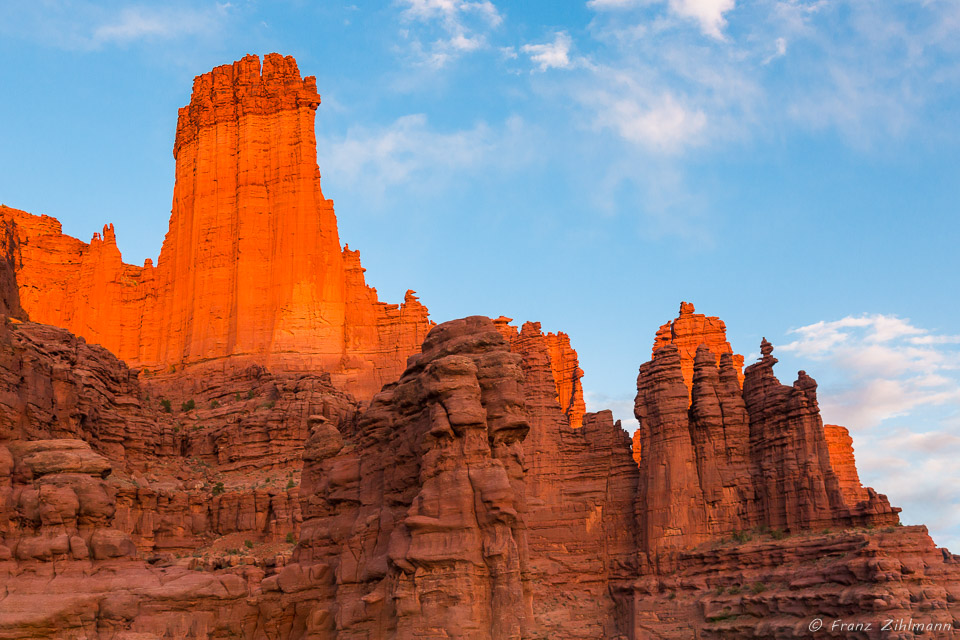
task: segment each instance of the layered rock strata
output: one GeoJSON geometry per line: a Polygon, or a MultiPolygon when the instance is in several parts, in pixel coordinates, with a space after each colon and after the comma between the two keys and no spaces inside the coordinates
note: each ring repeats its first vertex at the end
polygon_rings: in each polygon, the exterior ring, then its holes
{"type": "Polygon", "coordinates": [[[531,427],[524,406],[520,357],[514,354],[488,319],[475,317],[443,324],[429,333],[420,355],[414,355],[402,378],[376,395],[354,434],[341,434],[335,427],[321,424],[308,442],[303,487],[313,493],[304,506],[303,534],[297,559],[309,565],[309,574],[334,581],[312,615],[322,617],[342,637],[397,637],[519,638],[529,635],[532,623],[523,490],[523,439],[531,427]]]}
{"type": "Polygon", "coordinates": [[[757,528],[793,532],[827,526],[872,526],[897,524],[897,508],[891,508],[885,497],[862,487],[863,501],[849,501],[833,468],[817,403],[815,381],[801,371],[793,387],[781,385],[773,373],[772,346],[764,340],[761,360],[747,368],[741,392],[734,358],[724,353],[717,367],[713,352],[702,344],[695,357],[691,406],[686,406],[687,390],[683,377],[679,348],[668,344],[656,351],[653,360],[640,367],[635,408],[643,454],[640,460],[640,497],[637,504],[641,546],[655,571],[671,571],[676,553],[719,537],[757,528]]]}
{"type": "Polygon", "coordinates": [[[578,428],[582,425],[586,410],[582,386],[580,381],[584,374],[580,368],[577,353],[572,347],[569,336],[564,332],[542,334],[540,322],[525,322],[520,329],[511,325],[512,319],[501,316],[493,321],[498,330],[516,352],[523,353],[530,351],[529,343],[536,342],[547,350],[550,369],[554,385],[555,398],[571,427],[578,428]]]}
{"type": "Polygon", "coordinates": [[[661,326],[657,331],[653,347],[653,354],[667,345],[674,345],[679,351],[683,381],[692,390],[695,358],[701,345],[706,345],[713,354],[718,365],[723,354],[730,354],[741,385],[743,381],[742,369],[744,361],[743,356],[735,354],[726,338],[726,327],[724,322],[717,317],[696,313],[693,303],[681,302],[678,318],[661,326]]]}
{"type": "Polygon", "coordinates": [[[629,451],[629,437],[609,411],[585,414],[579,426],[571,425],[567,405],[561,403],[557,394],[555,337],[541,334],[538,323],[525,323],[510,348],[522,357],[524,399],[530,422],[530,432],[524,440],[526,510],[523,517],[528,531],[529,561],[535,629],[545,637],[583,638],[614,637],[627,631],[629,625],[623,614],[629,607],[626,595],[636,571],[636,528],[634,512],[638,473],[629,451]]]}
{"type": "Polygon", "coordinates": [[[0,216],[0,638],[155,640],[162,638],[280,640],[415,638],[516,639],[781,638],[809,636],[812,620],[825,619],[822,637],[949,637],[960,625],[960,558],[935,546],[924,527],[902,527],[885,497],[860,485],[846,429],[821,423],[814,380],[801,371],[792,387],[779,383],[769,342],[746,372],[726,341],[724,324],[682,303],[680,317],[659,330],[652,359],[640,368],[634,412],[641,423],[633,446],[610,412],[585,413],[577,358],[566,334],[544,334],[536,322],[513,328],[508,318],[465,317],[433,328],[410,291],[403,307],[383,305],[364,283],[358,253],[340,249],[331,204],[320,195],[312,128],[317,91],[290,59],[250,57],[197,78],[191,104],[181,111],[175,150],[178,177],[170,229],[158,267],[123,265],[110,225],[88,245],[61,234],[57,221],[4,208],[0,216]],[[26,312],[86,334],[28,321],[26,312]],[[831,621],[872,623],[855,634],[831,621]],[[145,369],[131,368],[95,342],[104,344],[145,369]]]}
{"type": "Polygon", "coordinates": [[[7,208],[0,211],[6,233],[15,228],[20,251],[17,276],[22,305],[35,321],[56,325],[103,346],[133,366],[162,370],[171,366],[195,365],[199,376],[256,363],[277,371],[326,371],[358,397],[368,400],[383,384],[399,377],[408,355],[416,351],[431,326],[426,309],[409,290],[402,305],[384,304],[365,282],[358,252],[341,247],[332,202],[323,197],[316,161],[314,115],[320,100],[313,77],[302,78],[293,58],[270,54],[263,61],[252,55],[196,78],[190,104],[180,110],[174,147],[176,176],[170,225],[156,267],[148,259],[143,267],[123,264],[112,224],[87,243],[63,235],[58,221],[7,208]]]}
{"type": "Polygon", "coordinates": [[[645,464],[656,454],[668,471],[660,483],[649,483],[650,469],[633,464],[628,439],[608,411],[585,415],[581,428],[572,428],[557,398],[548,340],[540,335],[512,348],[491,321],[477,316],[437,326],[398,382],[387,386],[362,414],[318,376],[276,376],[253,366],[228,386],[211,380],[196,399],[166,411],[163,382],[148,381],[151,397],[134,374],[108,353],[55,328],[7,320],[0,342],[3,420],[15,424],[0,441],[0,638],[312,638],[663,638],[792,637],[815,616],[919,619],[926,624],[956,624],[960,577],[958,558],[935,547],[922,527],[895,527],[896,515],[875,493],[855,507],[835,504],[841,491],[820,462],[804,471],[821,482],[826,506],[811,512],[801,497],[819,489],[763,467],[770,481],[755,473],[759,459],[787,471],[812,458],[794,433],[816,441],[815,399],[809,380],[787,388],[772,379],[772,354],[748,370],[742,392],[729,356],[718,366],[706,348],[696,358],[693,401],[689,411],[676,349],[665,348],[641,370],[649,376],[638,399],[647,420],[693,463],[691,489],[702,497],[678,511],[650,491],[678,484],[671,471],[681,460],[650,436],[645,464]],[[295,451],[303,452],[303,482],[285,490],[250,479],[287,470],[295,451]],[[203,448],[218,432],[253,437],[226,448],[257,455],[221,456],[203,448]],[[678,410],[687,417],[688,446],[672,421],[678,410]],[[770,501],[763,483],[781,486],[788,501],[770,501]],[[136,442],[137,432],[121,429],[128,421],[150,436],[150,448],[136,442]],[[273,414],[286,430],[259,438],[273,414]],[[797,526],[774,528],[792,516],[797,526]],[[667,543],[649,532],[669,532],[667,543]]]}

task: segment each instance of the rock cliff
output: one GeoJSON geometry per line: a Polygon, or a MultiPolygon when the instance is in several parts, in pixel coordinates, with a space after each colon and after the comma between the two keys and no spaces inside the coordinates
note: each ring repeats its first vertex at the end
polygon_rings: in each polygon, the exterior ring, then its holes
{"type": "Polygon", "coordinates": [[[569,336],[563,332],[543,334],[539,322],[527,322],[519,329],[509,324],[513,319],[502,316],[493,321],[498,330],[511,346],[511,350],[522,354],[535,350],[545,350],[548,359],[554,387],[553,393],[571,428],[580,428],[586,411],[582,387],[580,380],[584,374],[580,368],[577,353],[572,347],[569,336]]]}
{"type": "Polygon", "coordinates": [[[358,253],[339,247],[332,207],[320,194],[312,126],[318,98],[312,79],[302,79],[291,58],[247,58],[197,78],[191,103],[181,111],[175,147],[177,178],[171,226],[157,267],[124,265],[109,225],[89,245],[63,235],[56,220],[3,208],[0,220],[0,639],[131,640],[244,638],[248,640],[519,639],[808,638],[814,619],[826,621],[817,637],[900,638],[950,637],[960,625],[960,557],[936,547],[924,527],[903,527],[885,497],[860,484],[847,431],[821,422],[815,381],[801,370],[792,386],[779,383],[772,346],[764,340],[759,361],[745,368],[726,340],[724,323],[682,303],[680,317],[659,329],[651,360],[640,366],[634,412],[640,424],[632,442],[609,411],[585,413],[577,355],[566,336],[479,315],[432,326],[411,291],[402,306],[382,304],[364,283],[358,253]],[[872,624],[852,634],[834,621],[872,624]]]}
{"type": "Polygon", "coordinates": [[[687,389],[683,379],[680,354],[676,345],[664,345],[640,370],[635,410],[641,447],[639,520],[642,546],[653,569],[660,571],[672,571],[674,553],[719,537],[753,529],[793,532],[832,526],[875,526],[896,524],[898,509],[890,507],[886,498],[870,489],[850,486],[851,477],[844,478],[849,490],[845,493],[832,466],[826,436],[817,405],[815,381],[801,371],[793,386],[781,385],[773,373],[772,345],[764,340],[761,360],[746,369],[742,392],[732,356],[723,354],[718,368],[714,354],[705,344],[700,346],[695,357],[691,406],[687,409],[687,389]]]}
{"type": "Polygon", "coordinates": [[[380,303],[376,291],[365,284],[358,252],[341,247],[332,202],[322,196],[313,121],[320,100],[313,77],[302,79],[294,59],[270,53],[263,61],[252,55],[196,78],[190,104],[180,110],[174,147],[176,175],[170,224],[156,267],[149,259],[142,267],[123,264],[112,224],[108,225],[87,244],[63,235],[58,221],[7,208],[0,211],[6,230],[15,224],[20,252],[17,275],[22,305],[35,321],[56,325],[103,346],[133,366],[159,371],[193,364],[199,376],[258,363],[276,371],[328,371],[339,385],[365,400],[400,374],[407,356],[416,351],[431,326],[426,309],[409,290],[402,305],[380,303]]]}

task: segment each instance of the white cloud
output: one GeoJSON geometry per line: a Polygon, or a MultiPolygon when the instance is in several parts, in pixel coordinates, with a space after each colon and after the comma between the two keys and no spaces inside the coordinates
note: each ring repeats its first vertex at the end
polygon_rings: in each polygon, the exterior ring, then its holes
{"type": "Polygon", "coordinates": [[[877,437],[854,436],[855,455],[859,474],[864,485],[872,486],[889,497],[891,504],[902,507],[901,520],[907,524],[926,524],[935,542],[956,552],[960,547],[960,465],[955,464],[960,452],[960,436],[944,431],[923,431],[918,427],[916,431],[898,429],[877,437]]]}
{"type": "Polygon", "coordinates": [[[659,151],[674,152],[684,147],[697,143],[706,125],[706,115],[700,110],[692,110],[679,103],[675,97],[668,93],[657,97],[650,103],[642,104],[630,99],[614,99],[599,110],[597,121],[600,126],[614,129],[621,137],[630,142],[659,151]]]}
{"type": "Polygon", "coordinates": [[[774,42],[774,52],[772,53],[763,60],[763,64],[766,65],[776,59],[786,55],[787,49],[787,40],[782,37],[778,37],[774,42]]]}
{"type": "Polygon", "coordinates": [[[495,6],[487,0],[401,0],[400,5],[404,7],[402,16],[405,21],[421,26],[417,30],[403,29],[400,34],[411,39],[411,50],[420,62],[432,68],[441,68],[461,54],[488,48],[487,32],[499,26],[504,21],[495,6]]]}
{"type": "Polygon", "coordinates": [[[519,117],[510,117],[500,125],[494,126],[481,122],[468,129],[441,131],[434,129],[424,114],[411,114],[397,119],[389,125],[380,127],[351,127],[342,138],[318,138],[318,159],[320,166],[327,167],[323,175],[339,188],[359,193],[376,205],[395,204],[387,198],[389,193],[401,186],[407,189],[440,191],[463,179],[472,179],[477,171],[494,172],[526,161],[527,155],[523,149],[523,141],[528,133],[529,127],[519,117]]]}
{"type": "MultiPolygon", "coordinates": [[[[666,0],[666,8],[671,15],[696,23],[704,34],[718,40],[724,40],[723,30],[727,23],[724,14],[732,11],[735,7],[735,0],[666,0]]],[[[587,4],[588,8],[598,11],[612,11],[654,6],[663,4],[663,0],[588,0],[587,4]]]]}
{"type": "Polygon", "coordinates": [[[723,29],[726,25],[724,14],[735,9],[735,0],[669,0],[669,6],[671,11],[678,16],[696,21],[704,34],[719,40],[724,39],[723,29]]]}
{"type": "Polygon", "coordinates": [[[497,26],[502,22],[502,18],[493,3],[486,0],[402,0],[401,4],[406,6],[404,13],[407,18],[423,20],[441,19],[455,25],[459,24],[463,16],[471,14],[477,15],[492,26],[497,26]]]}
{"type": "Polygon", "coordinates": [[[204,3],[198,6],[188,3],[131,4],[121,9],[109,9],[100,3],[79,1],[70,3],[0,3],[0,35],[32,39],[45,45],[69,50],[90,51],[113,45],[127,45],[132,43],[165,41],[188,37],[206,39],[219,33],[224,22],[228,18],[233,7],[230,3],[204,3]]]}
{"type": "Polygon", "coordinates": [[[591,9],[600,11],[609,10],[614,10],[632,8],[644,4],[648,4],[657,0],[588,0],[587,5],[591,9]]]}
{"type": "Polygon", "coordinates": [[[823,421],[848,426],[853,437],[857,465],[862,483],[888,495],[892,504],[904,508],[901,518],[906,524],[927,524],[936,543],[956,549],[960,544],[960,465],[955,464],[960,451],[960,350],[958,336],[935,333],[901,317],[881,314],[866,314],[810,324],[790,331],[797,339],[776,349],[798,359],[811,361],[807,368],[820,382],[818,394],[823,421]]]}
{"type": "Polygon", "coordinates": [[[533,62],[539,65],[540,72],[551,68],[568,68],[571,64],[569,54],[572,43],[570,36],[564,32],[557,32],[552,43],[534,44],[527,44],[522,47],[521,51],[528,54],[533,62]]]}
{"type": "Polygon", "coordinates": [[[202,34],[215,29],[220,18],[230,5],[217,5],[216,10],[199,11],[160,9],[149,7],[129,7],[122,10],[115,18],[96,27],[92,35],[92,41],[97,44],[114,42],[125,43],[146,38],[166,39],[188,35],[202,34]]]}

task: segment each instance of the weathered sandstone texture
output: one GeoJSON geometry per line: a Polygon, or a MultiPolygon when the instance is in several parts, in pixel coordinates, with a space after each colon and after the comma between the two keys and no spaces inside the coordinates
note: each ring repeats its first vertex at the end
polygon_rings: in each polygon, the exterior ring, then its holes
{"type": "Polygon", "coordinates": [[[586,411],[582,387],[580,380],[584,374],[580,368],[576,351],[572,348],[569,336],[563,332],[543,334],[539,322],[527,322],[519,329],[509,324],[513,319],[501,316],[493,322],[515,352],[524,353],[530,350],[528,345],[532,342],[536,342],[547,350],[554,387],[554,395],[571,427],[578,428],[582,425],[584,415],[586,411]]]}
{"type": "Polygon", "coordinates": [[[724,322],[717,317],[695,313],[695,308],[692,303],[682,302],[680,306],[679,315],[676,319],[663,325],[658,329],[653,346],[654,356],[659,349],[671,344],[677,347],[680,357],[683,380],[689,389],[692,389],[694,370],[694,363],[697,352],[701,345],[707,345],[719,365],[722,354],[731,354],[739,382],[743,382],[742,368],[744,361],[743,356],[735,354],[726,338],[726,327],[724,322]]]}
{"type": "Polygon", "coordinates": [[[635,410],[643,454],[639,463],[641,500],[638,513],[642,545],[652,566],[672,569],[673,552],[740,531],[761,528],[789,532],[832,526],[872,526],[897,524],[897,509],[890,507],[886,498],[870,489],[856,488],[863,501],[849,502],[832,467],[826,437],[816,401],[816,382],[802,371],[792,387],[781,385],[773,373],[772,346],[764,340],[761,360],[747,368],[741,392],[732,356],[723,354],[717,367],[715,356],[706,345],[700,345],[695,358],[692,399],[689,409],[678,347],[669,344],[655,351],[653,360],[641,366],[635,410]]]}
{"type": "Polygon", "coordinates": [[[319,192],[312,124],[318,98],[312,79],[302,80],[292,59],[270,55],[262,66],[254,56],[197,78],[191,105],[181,111],[176,144],[177,182],[170,230],[157,267],[123,265],[111,226],[88,245],[61,234],[59,222],[6,208],[0,210],[0,640],[223,640],[536,639],[617,640],[811,637],[810,622],[825,620],[815,638],[952,638],[960,624],[960,558],[935,546],[924,527],[902,527],[885,497],[860,485],[847,430],[821,423],[814,380],[801,371],[792,387],[776,379],[772,344],[762,342],[760,360],[745,369],[727,342],[723,323],[682,304],[679,318],[659,330],[651,360],[640,367],[634,413],[641,424],[633,443],[610,412],[585,413],[578,360],[567,335],[476,316],[433,326],[410,292],[403,307],[383,305],[365,285],[357,253],[339,247],[332,207],[319,192]],[[833,621],[871,623],[871,629],[836,628],[833,621]]]}
{"type": "Polygon", "coordinates": [[[539,334],[511,348],[493,322],[476,316],[435,327],[398,382],[387,385],[364,412],[320,375],[270,373],[254,365],[228,383],[214,380],[168,410],[160,394],[170,380],[141,382],[121,361],[60,329],[5,319],[0,339],[0,413],[5,428],[0,440],[0,638],[266,638],[687,638],[796,637],[814,616],[921,619],[930,624],[956,624],[960,566],[955,556],[935,547],[923,527],[897,527],[895,514],[876,493],[852,507],[803,441],[817,442],[810,382],[787,388],[774,381],[770,351],[748,371],[742,392],[728,356],[718,366],[704,349],[696,360],[693,405],[688,409],[676,348],[664,348],[641,371],[642,428],[671,435],[677,455],[651,432],[640,469],[632,461],[629,439],[607,411],[589,415],[574,429],[557,398],[549,342],[539,334]],[[665,504],[660,487],[675,486],[675,472],[692,473],[694,501],[665,504]],[[667,470],[663,485],[648,483],[654,458],[667,470]],[[672,424],[676,406],[686,419],[687,445],[672,424]],[[808,481],[780,472],[808,464],[808,481]],[[268,482],[267,473],[290,481],[286,487],[268,482]],[[297,452],[304,463],[302,483],[297,483],[297,452]]]}
{"type": "Polygon", "coordinates": [[[263,61],[252,55],[196,78],[190,104],[180,110],[174,147],[176,174],[170,225],[156,266],[149,260],[141,267],[123,264],[112,224],[87,243],[62,235],[58,221],[8,208],[0,209],[1,236],[13,226],[19,240],[18,279],[21,303],[33,320],[62,327],[110,350],[132,366],[158,370],[196,364],[198,376],[255,363],[277,371],[327,371],[339,385],[366,400],[385,383],[397,379],[409,354],[415,352],[431,326],[426,309],[409,290],[402,305],[379,303],[376,291],[365,284],[358,252],[341,247],[332,202],[322,196],[313,121],[320,99],[313,76],[303,79],[293,58],[270,54],[263,61]],[[212,361],[230,357],[229,364],[212,361]]]}

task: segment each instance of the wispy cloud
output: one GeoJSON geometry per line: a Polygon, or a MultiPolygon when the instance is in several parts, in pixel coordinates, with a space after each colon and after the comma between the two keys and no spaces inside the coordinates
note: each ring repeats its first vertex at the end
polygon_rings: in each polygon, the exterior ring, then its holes
{"type": "Polygon", "coordinates": [[[495,5],[487,0],[400,0],[403,21],[417,28],[407,28],[403,32],[410,41],[410,50],[418,62],[433,68],[442,68],[462,54],[489,48],[487,33],[502,24],[503,20],[495,5]]]}
{"type": "MultiPolygon", "coordinates": [[[[5,23],[6,27],[17,29],[19,37],[28,37],[62,49],[75,50],[94,50],[117,45],[122,46],[144,42],[168,41],[184,38],[206,38],[219,32],[233,7],[230,3],[172,4],[155,5],[149,4],[134,4],[112,9],[94,3],[81,1],[73,3],[25,5],[14,10],[0,11],[0,23],[5,23]]],[[[0,24],[0,33],[7,30],[0,24]]]]}
{"type": "Polygon", "coordinates": [[[492,172],[497,168],[524,161],[524,152],[516,146],[526,136],[527,126],[519,117],[512,117],[495,126],[480,121],[471,128],[445,131],[435,129],[424,114],[411,114],[398,119],[386,126],[372,127],[351,127],[344,136],[318,140],[320,166],[329,167],[325,175],[331,175],[339,188],[363,192],[366,199],[375,206],[391,202],[386,195],[401,185],[408,190],[427,190],[442,191],[462,179],[468,179],[482,167],[484,171],[492,172]]]}
{"type": "Polygon", "coordinates": [[[909,523],[927,523],[937,542],[957,548],[960,542],[960,467],[956,463],[960,450],[960,351],[958,336],[933,332],[903,318],[881,314],[870,314],[814,323],[789,332],[797,339],[777,348],[797,358],[810,361],[813,375],[824,375],[818,392],[823,420],[846,425],[852,432],[862,482],[888,494],[894,504],[904,507],[903,519],[909,523]]]}
{"type": "Polygon", "coordinates": [[[522,46],[521,51],[529,55],[531,61],[538,65],[540,72],[552,68],[568,68],[571,64],[569,54],[572,43],[570,36],[565,32],[557,32],[552,42],[537,44],[527,44],[522,46]]]}
{"type": "Polygon", "coordinates": [[[727,23],[725,14],[735,9],[735,0],[588,0],[587,7],[597,11],[612,11],[641,8],[652,8],[656,10],[697,24],[704,35],[720,40],[724,40],[723,30],[727,23]]]}
{"type": "Polygon", "coordinates": [[[132,7],[123,9],[116,18],[100,25],[93,31],[92,42],[98,45],[112,42],[125,43],[142,39],[166,39],[210,33],[217,29],[225,14],[231,7],[230,3],[218,4],[213,8],[204,10],[177,10],[161,7],[132,7]]]}
{"type": "Polygon", "coordinates": [[[658,151],[675,152],[687,146],[697,144],[708,120],[703,111],[688,108],[676,97],[669,93],[637,99],[637,97],[621,97],[606,93],[596,96],[597,117],[595,122],[601,127],[612,129],[627,141],[658,151]]]}
{"type": "Polygon", "coordinates": [[[726,25],[725,13],[733,10],[735,5],[734,0],[669,0],[669,8],[676,15],[693,20],[698,23],[702,32],[706,35],[720,40],[724,39],[723,30],[726,25]]]}

